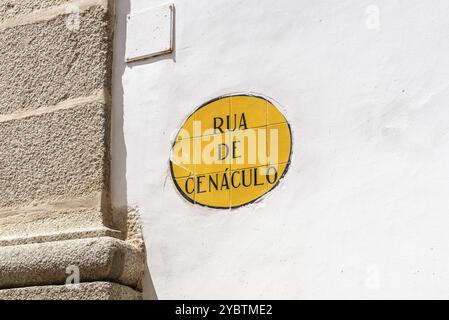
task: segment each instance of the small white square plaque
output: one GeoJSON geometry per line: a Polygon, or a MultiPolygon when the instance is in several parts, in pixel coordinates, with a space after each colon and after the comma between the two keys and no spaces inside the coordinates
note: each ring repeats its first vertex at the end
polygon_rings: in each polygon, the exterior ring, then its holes
{"type": "Polygon", "coordinates": [[[174,4],[169,4],[142,11],[128,16],[127,21],[126,62],[132,62],[173,52],[174,10],[174,4]]]}

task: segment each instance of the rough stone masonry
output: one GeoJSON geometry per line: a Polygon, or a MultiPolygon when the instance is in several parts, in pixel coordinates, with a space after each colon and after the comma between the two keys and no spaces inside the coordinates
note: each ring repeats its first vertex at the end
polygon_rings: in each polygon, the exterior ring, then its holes
{"type": "Polygon", "coordinates": [[[114,17],[113,0],[0,0],[0,299],[141,299],[141,284],[145,263],[144,246],[137,217],[132,211],[115,212],[111,211],[109,191],[110,159],[110,131],[111,103],[110,98],[114,17]],[[70,281],[73,270],[79,270],[79,276],[70,281]]]}

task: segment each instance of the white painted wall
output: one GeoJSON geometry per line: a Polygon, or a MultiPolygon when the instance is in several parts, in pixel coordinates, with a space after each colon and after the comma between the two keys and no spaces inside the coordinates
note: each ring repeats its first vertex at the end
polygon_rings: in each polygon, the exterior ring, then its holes
{"type": "Polygon", "coordinates": [[[115,206],[135,206],[140,208],[148,250],[149,268],[159,299],[182,298],[449,298],[449,18],[449,3],[445,0],[313,0],[174,0],[176,7],[176,53],[170,56],[126,65],[122,62],[125,34],[124,15],[167,2],[142,0],[119,0],[114,93],[113,164],[113,194],[115,206]],[[197,106],[214,97],[237,91],[256,91],[277,100],[291,124],[295,140],[293,162],[286,179],[261,205],[225,212],[192,207],[176,193],[168,171],[171,134],[197,106]],[[380,26],[376,26],[376,6],[379,10],[380,26]]]}

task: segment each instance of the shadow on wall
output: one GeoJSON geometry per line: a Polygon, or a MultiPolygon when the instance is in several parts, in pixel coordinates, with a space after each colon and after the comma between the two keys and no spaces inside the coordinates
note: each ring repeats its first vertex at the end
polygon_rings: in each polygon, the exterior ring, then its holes
{"type": "MultiPolygon", "coordinates": [[[[122,80],[126,68],[125,59],[126,27],[126,18],[130,11],[130,0],[117,0],[115,5],[116,7],[116,26],[114,44],[113,80],[112,87],[112,145],[111,151],[112,163],[111,183],[112,195],[112,204],[114,209],[128,208],[127,193],[127,182],[126,178],[127,166],[126,162],[127,156],[127,152],[124,133],[124,92],[122,80]]],[[[148,266],[147,265],[143,282],[143,298],[146,300],[157,300],[158,298],[153,283],[148,266]]]]}

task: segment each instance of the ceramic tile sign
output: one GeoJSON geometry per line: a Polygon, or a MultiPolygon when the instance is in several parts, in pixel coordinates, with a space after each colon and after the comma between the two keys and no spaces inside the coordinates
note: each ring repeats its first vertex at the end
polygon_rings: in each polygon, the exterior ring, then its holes
{"type": "Polygon", "coordinates": [[[229,95],[212,100],[199,107],[183,124],[177,135],[171,151],[170,163],[172,178],[179,193],[192,204],[218,209],[233,209],[250,204],[260,199],[276,187],[287,172],[290,162],[292,150],[292,136],[289,124],[284,116],[273,103],[264,97],[252,95],[229,95]]]}

